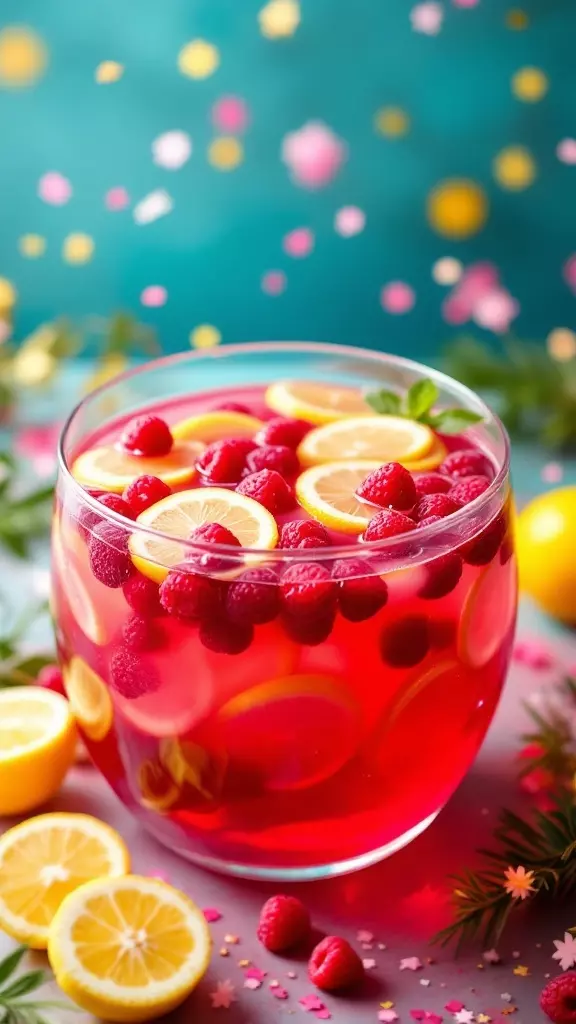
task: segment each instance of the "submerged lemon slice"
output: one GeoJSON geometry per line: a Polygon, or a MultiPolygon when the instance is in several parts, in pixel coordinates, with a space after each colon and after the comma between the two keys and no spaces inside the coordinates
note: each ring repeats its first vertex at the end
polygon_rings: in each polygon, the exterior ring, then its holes
{"type": "Polygon", "coordinates": [[[181,486],[191,481],[195,475],[195,461],[204,449],[205,445],[199,441],[183,441],[175,444],[168,455],[153,458],[131,455],[112,445],[104,445],[84,451],[74,462],[71,471],[74,478],[85,487],[101,489],[109,492],[120,493],[138,476],[146,474],[158,477],[171,487],[181,486]]]}
{"type": "Polygon", "coordinates": [[[202,912],[187,896],[161,881],[147,877],[128,875],[122,878],[105,878],[90,882],[77,889],[64,900],[52,923],[48,948],[48,954],[58,985],[77,1004],[91,1014],[109,1021],[128,1022],[154,1019],[173,1010],[189,995],[207,970],[211,951],[211,938],[202,912]]]}
{"type": "Polygon", "coordinates": [[[75,656],[63,670],[63,681],[72,712],[77,722],[89,738],[95,741],[101,741],[110,730],[113,720],[113,710],[112,701],[107,686],[82,658],[75,656]]]}
{"type": "Polygon", "coordinates": [[[63,525],[61,517],[54,517],[52,529],[52,552],[53,568],[56,572],[61,590],[65,597],[70,613],[86,636],[96,645],[105,645],[109,639],[106,627],[99,617],[96,605],[91,596],[73,559],[75,546],[79,543],[79,536],[70,525],[63,540],[63,525]]]}
{"type": "Polygon", "coordinates": [[[67,813],[55,813],[37,816],[12,828],[0,838],[0,927],[15,939],[36,949],[45,949],[52,920],[63,899],[76,888],[95,877],[124,875],[129,869],[129,854],[120,836],[106,824],[88,815],[67,813]]]}
{"type": "Polygon", "coordinates": [[[352,417],[326,424],[311,431],[299,445],[298,456],[304,467],[326,462],[359,459],[379,460],[379,464],[391,461],[396,461],[406,464],[426,456],[433,446],[435,435],[429,427],[416,421],[399,417],[383,415],[352,417]]]}
{"type": "Polygon", "coordinates": [[[317,382],[295,381],[281,381],[269,386],[265,394],[265,401],[269,408],[285,416],[301,419],[314,424],[326,424],[348,417],[357,417],[363,415],[370,415],[371,411],[360,390],[356,388],[322,384],[317,382]]]}
{"type": "Polygon", "coordinates": [[[183,545],[177,541],[188,539],[194,528],[208,522],[216,522],[228,528],[237,538],[242,546],[267,550],[274,549],[278,540],[278,529],[275,519],[268,510],[251,498],[224,488],[203,487],[171,494],[142,513],[137,519],[137,523],[173,537],[174,541],[139,531],[132,534],[128,543],[133,562],[139,571],[157,582],[162,582],[170,568],[182,562],[185,552],[183,545]]]}
{"type": "Polygon", "coordinates": [[[251,437],[263,426],[262,421],[247,414],[226,410],[209,412],[191,417],[181,421],[171,427],[171,432],[175,441],[182,441],[195,440],[208,444],[226,438],[235,437],[251,437]]]}
{"type": "Polygon", "coordinates": [[[436,436],[434,436],[434,443],[425,456],[409,460],[404,459],[398,460],[411,472],[427,472],[436,469],[444,460],[448,454],[448,450],[441,440],[436,436]]]}
{"type": "Polygon", "coordinates": [[[380,466],[380,462],[365,460],[350,460],[352,461],[331,462],[312,467],[302,473],[296,482],[296,495],[301,506],[314,518],[329,528],[342,533],[356,535],[363,533],[369,520],[379,511],[373,506],[359,501],[355,494],[355,490],[369,473],[380,466]]]}
{"type": "Polygon", "coordinates": [[[473,583],[466,600],[460,619],[457,642],[458,654],[462,661],[472,668],[480,668],[487,664],[497,652],[511,630],[516,611],[517,595],[517,581],[515,568],[512,562],[502,567],[498,559],[494,559],[480,574],[473,583]]]}

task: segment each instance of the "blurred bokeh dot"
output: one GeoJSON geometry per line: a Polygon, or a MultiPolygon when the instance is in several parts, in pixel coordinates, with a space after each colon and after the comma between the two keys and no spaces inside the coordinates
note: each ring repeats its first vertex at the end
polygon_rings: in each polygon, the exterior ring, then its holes
{"type": "Polygon", "coordinates": [[[300,7],[297,0],[271,0],[259,12],[258,19],[262,35],[270,39],[286,38],[292,36],[300,23],[300,7]]]}
{"type": "Polygon", "coordinates": [[[225,171],[229,171],[234,169],[239,166],[243,159],[243,147],[239,140],[231,136],[224,136],[214,139],[211,143],[208,150],[208,160],[210,164],[218,170],[225,171]]]}
{"type": "Polygon", "coordinates": [[[220,62],[219,50],[212,44],[202,39],[196,39],[185,45],[181,50],[178,56],[178,67],[181,73],[194,79],[205,79],[215,72],[220,62]]]}
{"type": "Polygon", "coordinates": [[[488,214],[488,201],[483,189],[472,180],[464,179],[449,179],[439,183],[430,192],[427,201],[427,218],[432,229],[442,236],[453,239],[463,239],[474,235],[484,227],[488,214]]]}
{"type": "Polygon", "coordinates": [[[261,283],[262,290],[267,294],[273,296],[277,296],[281,294],[286,290],[287,284],[287,278],[285,272],[278,270],[272,270],[267,272],[262,276],[261,283]]]}
{"type": "Polygon", "coordinates": [[[567,362],[576,357],[576,333],[567,328],[556,328],[551,331],[546,340],[547,349],[551,357],[558,362],[567,362]]]}
{"type": "Polygon", "coordinates": [[[100,63],[97,67],[95,73],[95,79],[98,84],[111,84],[120,80],[124,72],[124,66],[116,61],[108,60],[100,63]]]}
{"type": "Polygon", "coordinates": [[[536,167],[533,157],[525,147],[519,146],[509,146],[499,152],[493,162],[493,171],[495,179],[502,188],[511,191],[520,191],[527,188],[534,182],[536,175],[536,167]]]}
{"type": "Polygon", "coordinates": [[[534,67],[524,67],[516,72],[513,76],[512,81],[512,90],[514,95],[520,100],[526,102],[537,102],[542,99],[547,92],[549,87],[548,79],[544,72],[538,68],[534,67]]]}
{"type": "Polygon", "coordinates": [[[340,208],[335,215],[334,222],[334,226],[337,233],[346,238],[351,237],[363,231],[366,221],[366,216],[363,210],[356,206],[351,205],[340,208]]]}
{"type": "Polygon", "coordinates": [[[7,26],[0,33],[0,86],[11,88],[21,88],[29,86],[38,81],[45,71],[48,59],[45,45],[42,39],[32,30],[24,26],[7,26]]]}
{"type": "Polygon", "coordinates": [[[217,328],[209,324],[201,324],[192,330],[189,337],[190,344],[193,348],[200,349],[209,349],[215,347],[221,343],[221,333],[217,328]]]}
{"type": "Polygon", "coordinates": [[[43,236],[36,234],[25,234],[19,238],[18,247],[21,255],[28,258],[38,258],[44,255],[46,248],[46,240],[43,236]]]}
{"type": "Polygon", "coordinates": [[[0,310],[4,311],[10,309],[15,304],[17,296],[17,292],[12,282],[5,278],[0,277],[0,310]]]}
{"type": "Polygon", "coordinates": [[[521,31],[526,29],[529,24],[529,18],[527,14],[524,10],[517,8],[513,8],[508,11],[505,18],[507,27],[516,31],[521,31]]]}
{"type": "Polygon", "coordinates": [[[380,294],[380,301],[383,308],[389,313],[396,315],[404,314],[410,311],[415,305],[415,293],[411,286],[401,281],[392,281],[383,287],[380,294]]]}
{"type": "Polygon", "coordinates": [[[432,270],[433,279],[438,285],[450,286],[456,284],[461,278],[463,271],[462,263],[458,260],[452,257],[446,257],[438,259],[433,265],[432,270]]]}
{"type": "Polygon", "coordinates": [[[142,305],[151,308],[159,308],[165,305],[168,299],[168,293],[166,288],[161,285],[149,285],[141,291],[140,300],[142,305]]]}
{"type": "Polygon", "coordinates": [[[389,106],[379,109],[376,114],[374,120],[375,129],[380,134],[386,137],[393,138],[401,137],[407,134],[410,128],[410,120],[406,112],[401,108],[389,106]]]}
{"type": "Polygon", "coordinates": [[[65,261],[71,264],[78,265],[84,264],[89,262],[93,255],[95,246],[92,237],[83,233],[71,233],[64,239],[62,254],[65,261]]]}

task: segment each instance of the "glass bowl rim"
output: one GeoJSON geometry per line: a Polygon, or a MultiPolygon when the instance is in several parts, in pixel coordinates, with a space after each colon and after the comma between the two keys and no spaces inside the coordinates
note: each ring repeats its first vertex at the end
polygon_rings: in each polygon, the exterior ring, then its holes
{"type": "MultiPolygon", "coordinates": [[[[500,419],[474,391],[441,371],[405,357],[363,348],[324,342],[284,341],[261,341],[231,344],[211,349],[186,351],[160,357],[129,368],[92,391],[75,404],[62,426],[57,447],[58,468],[66,487],[71,487],[80,501],[103,518],[131,532],[137,531],[174,544],[175,537],[126,518],[104,506],[73,478],[64,449],[67,436],[78,413],[90,402],[104,395],[111,386],[127,381],[155,367],[162,368],[184,362],[206,359],[217,359],[261,352],[299,352],[326,356],[335,355],[396,366],[430,378],[437,384],[461,395],[480,409],[485,420],[495,426],[504,447],[504,457],[489,487],[477,498],[449,516],[418,530],[418,537],[422,547],[445,530],[465,521],[472,514],[476,514],[492,501],[508,477],[510,465],[510,444],[508,434],[500,419]]],[[[257,556],[269,562],[307,562],[321,557],[324,562],[339,559],[362,559],[365,555],[397,550],[413,534],[409,533],[364,543],[302,549],[262,549],[242,547],[242,558],[247,554],[257,556]]],[[[238,548],[229,545],[215,544],[206,545],[195,541],[178,539],[184,548],[200,555],[210,553],[238,557],[238,548]]]]}

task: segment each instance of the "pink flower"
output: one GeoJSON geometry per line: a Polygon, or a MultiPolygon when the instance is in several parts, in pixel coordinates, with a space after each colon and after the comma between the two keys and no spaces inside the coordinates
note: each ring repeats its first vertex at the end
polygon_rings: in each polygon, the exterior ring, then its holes
{"type": "Polygon", "coordinates": [[[287,284],[286,276],[283,271],[272,270],[265,273],[262,278],[261,283],[262,290],[267,294],[272,296],[276,296],[281,294],[285,291],[287,284]]]}
{"type": "Polygon", "coordinates": [[[72,187],[70,181],[58,172],[48,172],[40,178],[38,185],[38,196],[44,201],[52,205],[63,205],[67,203],[71,197],[72,193],[72,187]]]}
{"type": "Polygon", "coordinates": [[[140,298],[142,305],[154,308],[160,307],[166,304],[168,296],[168,293],[165,287],[158,285],[149,285],[142,292],[140,298]]]}
{"type": "Polygon", "coordinates": [[[324,187],[332,181],[346,157],[347,153],[346,144],[329,128],[321,122],[310,121],[297,131],[288,134],[283,138],[281,154],[283,162],[287,165],[292,179],[296,184],[313,189],[324,187]]]}
{"type": "Polygon", "coordinates": [[[238,96],[230,95],[221,98],[215,102],[212,108],[212,120],[215,127],[220,131],[232,134],[238,134],[242,132],[246,129],[248,121],[248,109],[245,101],[238,96]]]}
{"type": "Polygon", "coordinates": [[[506,892],[515,899],[525,900],[535,889],[533,883],[535,879],[535,873],[531,870],[527,871],[522,865],[515,869],[510,866],[504,873],[505,880],[502,884],[506,892]]]}
{"type": "Polygon", "coordinates": [[[17,433],[15,440],[15,450],[18,455],[29,460],[38,476],[42,478],[49,478],[55,472],[57,446],[61,428],[60,423],[26,427],[17,433]]]}
{"type": "Polygon", "coordinates": [[[380,301],[383,308],[388,312],[392,314],[399,315],[410,311],[413,307],[415,303],[415,294],[413,289],[407,283],[400,281],[392,281],[382,288],[380,295],[380,301]]]}
{"type": "Polygon", "coordinates": [[[308,228],[296,228],[286,235],[283,240],[283,247],[285,252],[289,255],[296,258],[301,258],[308,255],[312,252],[314,245],[314,233],[308,228]]]}

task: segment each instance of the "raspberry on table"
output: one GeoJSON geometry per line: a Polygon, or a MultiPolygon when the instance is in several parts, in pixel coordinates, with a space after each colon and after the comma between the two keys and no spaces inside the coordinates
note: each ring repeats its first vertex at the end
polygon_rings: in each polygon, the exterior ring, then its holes
{"type": "Polygon", "coordinates": [[[122,587],[123,594],[128,605],[139,617],[146,618],[164,615],[164,610],[160,604],[159,585],[137,571],[122,587]]]}
{"type": "Polygon", "coordinates": [[[247,458],[245,472],[252,473],[265,469],[274,470],[280,473],[283,477],[292,478],[296,476],[300,469],[300,463],[294,450],[286,445],[263,445],[250,452],[247,458]]]}
{"type": "Polygon", "coordinates": [[[264,469],[245,477],[236,488],[237,492],[256,500],[274,515],[289,511],[296,503],[294,490],[279,473],[274,470],[264,469]]]}
{"type": "Polygon", "coordinates": [[[42,667],[39,672],[35,680],[35,685],[47,689],[66,697],[62,673],[58,665],[54,664],[50,664],[42,667]]]}
{"type": "MultiPolygon", "coordinates": [[[[189,537],[189,541],[205,544],[215,544],[237,548],[241,548],[241,544],[237,537],[228,529],[219,523],[213,522],[202,524],[192,530],[189,537]]],[[[205,552],[200,554],[191,551],[186,559],[187,563],[214,573],[230,571],[238,566],[238,559],[228,558],[224,555],[205,552]]]]}
{"type": "Polygon", "coordinates": [[[252,625],[258,625],[270,622],[277,616],[280,608],[280,598],[277,573],[272,568],[263,567],[246,570],[240,577],[230,583],[226,598],[226,611],[230,621],[252,625]]]}
{"type": "Polygon", "coordinates": [[[315,614],[308,618],[286,612],[282,616],[282,624],[289,637],[296,643],[307,646],[318,646],[323,643],[329,638],[335,622],[336,614],[335,608],[329,608],[315,614]]]}
{"type": "Polygon", "coordinates": [[[213,579],[193,572],[188,572],[181,569],[173,569],[168,574],[160,587],[160,602],[165,611],[179,619],[195,621],[206,619],[221,612],[225,591],[225,586],[222,581],[213,579]]]}
{"type": "Polygon", "coordinates": [[[365,541],[377,541],[396,536],[413,530],[417,527],[412,519],[403,513],[390,509],[384,509],[371,518],[361,538],[365,541]]]}
{"type": "Polygon", "coordinates": [[[293,948],[309,939],[311,932],[311,923],[308,910],[300,900],[292,896],[278,895],[270,898],[265,902],[261,910],[257,931],[258,939],[266,949],[274,953],[279,953],[293,948]]]}
{"type": "MultiPolygon", "coordinates": [[[[114,493],[103,493],[97,496],[98,502],[110,510],[132,521],[136,518],[133,510],[123,497],[114,493]]],[[[98,512],[90,507],[83,505],[80,509],[78,515],[78,528],[82,537],[87,541],[95,525],[104,521],[104,516],[99,514],[98,512]]]]}
{"type": "Polygon", "coordinates": [[[448,497],[455,501],[461,506],[468,504],[485,492],[490,485],[491,481],[487,476],[477,475],[479,476],[470,476],[463,478],[451,488],[448,493],[448,497]]]}
{"type": "Polygon", "coordinates": [[[427,655],[430,645],[430,632],[427,619],[421,616],[408,616],[385,628],[381,634],[380,643],[382,657],[391,666],[397,668],[404,668],[413,667],[421,662],[427,655]]]}
{"type": "Polygon", "coordinates": [[[143,474],[131,482],[125,489],[122,497],[132,511],[131,518],[135,518],[142,512],[172,493],[171,488],[163,481],[157,477],[149,474],[143,474]]]}
{"type": "Polygon", "coordinates": [[[206,482],[217,485],[236,485],[240,480],[245,467],[248,454],[256,447],[253,441],[243,438],[231,438],[214,442],[207,446],[196,461],[196,468],[206,482]]]}
{"type": "Polygon", "coordinates": [[[475,539],[464,544],[459,550],[466,563],[475,566],[482,566],[488,564],[496,554],[506,534],[507,528],[506,516],[500,512],[475,539]]]}
{"type": "Polygon", "coordinates": [[[157,691],[160,687],[161,681],[160,677],[154,666],[137,656],[125,648],[116,651],[112,656],[110,663],[110,684],[114,690],[126,699],[133,700],[157,691]]]}
{"type": "Polygon", "coordinates": [[[419,499],[412,512],[412,516],[416,522],[429,518],[431,516],[438,516],[442,518],[452,514],[459,510],[460,506],[449,494],[433,493],[434,494],[425,495],[419,499]]]}
{"type": "Polygon", "coordinates": [[[424,599],[437,599],[446,596],[453,591],[460,581],[463,569],[462,557],[455,553],[448,553],[434,559],[422,566],[424,574],[424,580],[418,591],[418,596],[424,599]]]}
{"type": "Polygon", "coordinates": [[[165,634],[160,624],[134,614],[125,623],[122,630],[123,639],[129,648],[136,651],[154,650],[163,645],[165,638],[165,634]]]}
{"type": "Polygon", "coordinates": [[[549,981],[540,994],[540,1007],[554,1024],[576,1024],[576,971],[569,971],[549,981]]]}
{"type": "Polygon", "coordinates": [[[400,511],[410,510],[416,502],[417,498],[415,483],[410,472],[397,462],[389,462],[370,472],[357,488],[356,493],[359,499],[382,507],[391,508],[400,511]]]}
{"type": "Polygon", "coordinates": [[[332,568],[332,576],[337,581],[338,589],[338,607],[343,617],[349,621],[360,622],[370,618],[386,605],[388,594],[388,588],[386,582],[378,575],[369,575],[370,567],[359,559],[342,559],[336,560],[332,568]]]}
{"type": "Polygon", "coordinates": [[[280,539],[278,547],[282,549],[305,549],[331,546],[330,536],[325,526],[315,520],[295,520],[283,524],[280,533],[280,539]]]}
{"type": "Polygon", "coordinates": [[[452,482],[447,476],[434,472],[419,474],[413,478],[418,497],[435,493],[447,493],[452,488],[452,482]]]}
{"type": "Polygon", "coordinates": [[[161,457],[168,454],[171,450],[173,445],[173,438],[169,427],[163,419],[155,415],[146,414],[135,418],[126,425],[120,439],[120,446],[132,454],[148,457],[161,457]]]}
{"type": "Polygon", "coordinates": [[[253,639],[253,626],[246,624],[233,622],[224,616],[216,616],[202,620],[200,626],[199,635],[202,645],[215,653],[231,655],[239,655],[248,649],[253,639]]]}
{"type": "Polygon", "coordinates": [[[258,445],[281,445],[296,449],[304,437],[312,430],[312,425],[302,420],[279,417],[274,417],[264,424],[256,434],[254,439],[258,445]]]}
{"type": "Polygon", "coordinates": [[[308,972],[311,982],[324,991],[332,991],[350,987],[361,982],[365,976],[364,968],[361,960],[357,953],[345,939],[333,936],[326,936],[313,950],[308,963],[308,972]]]}
{"type": "Polygon", "coordinates": [[[337,585],[332,579],[329,571],[322,565],[312,562],[304,562],[289,566],[282,575],[280,582],[280,592],[283,609],[292,617],[310,620],[316,617],[321,617],[328,612],[333,612],[336,606],[337,594],[337,585]]]}
{"type": "Polygon", "coordinates": [[[89,556],[90,566],[93,576],[104,585],[113,589],[121,587],[134,573],[135,569],[128,551],[128,536],[125,531],[111,523],[101,522],[94,527],[89,544],[89,556]]]}
{"type": "Polygon", "coordinates": [[[449,476],[457,478],[480,475],[487,475],[491,481],[494,475],[494,468],[489,458],[482,452],[476,449],[460,449],[449,454],[440,467],[440,471],[449,476]]]}

